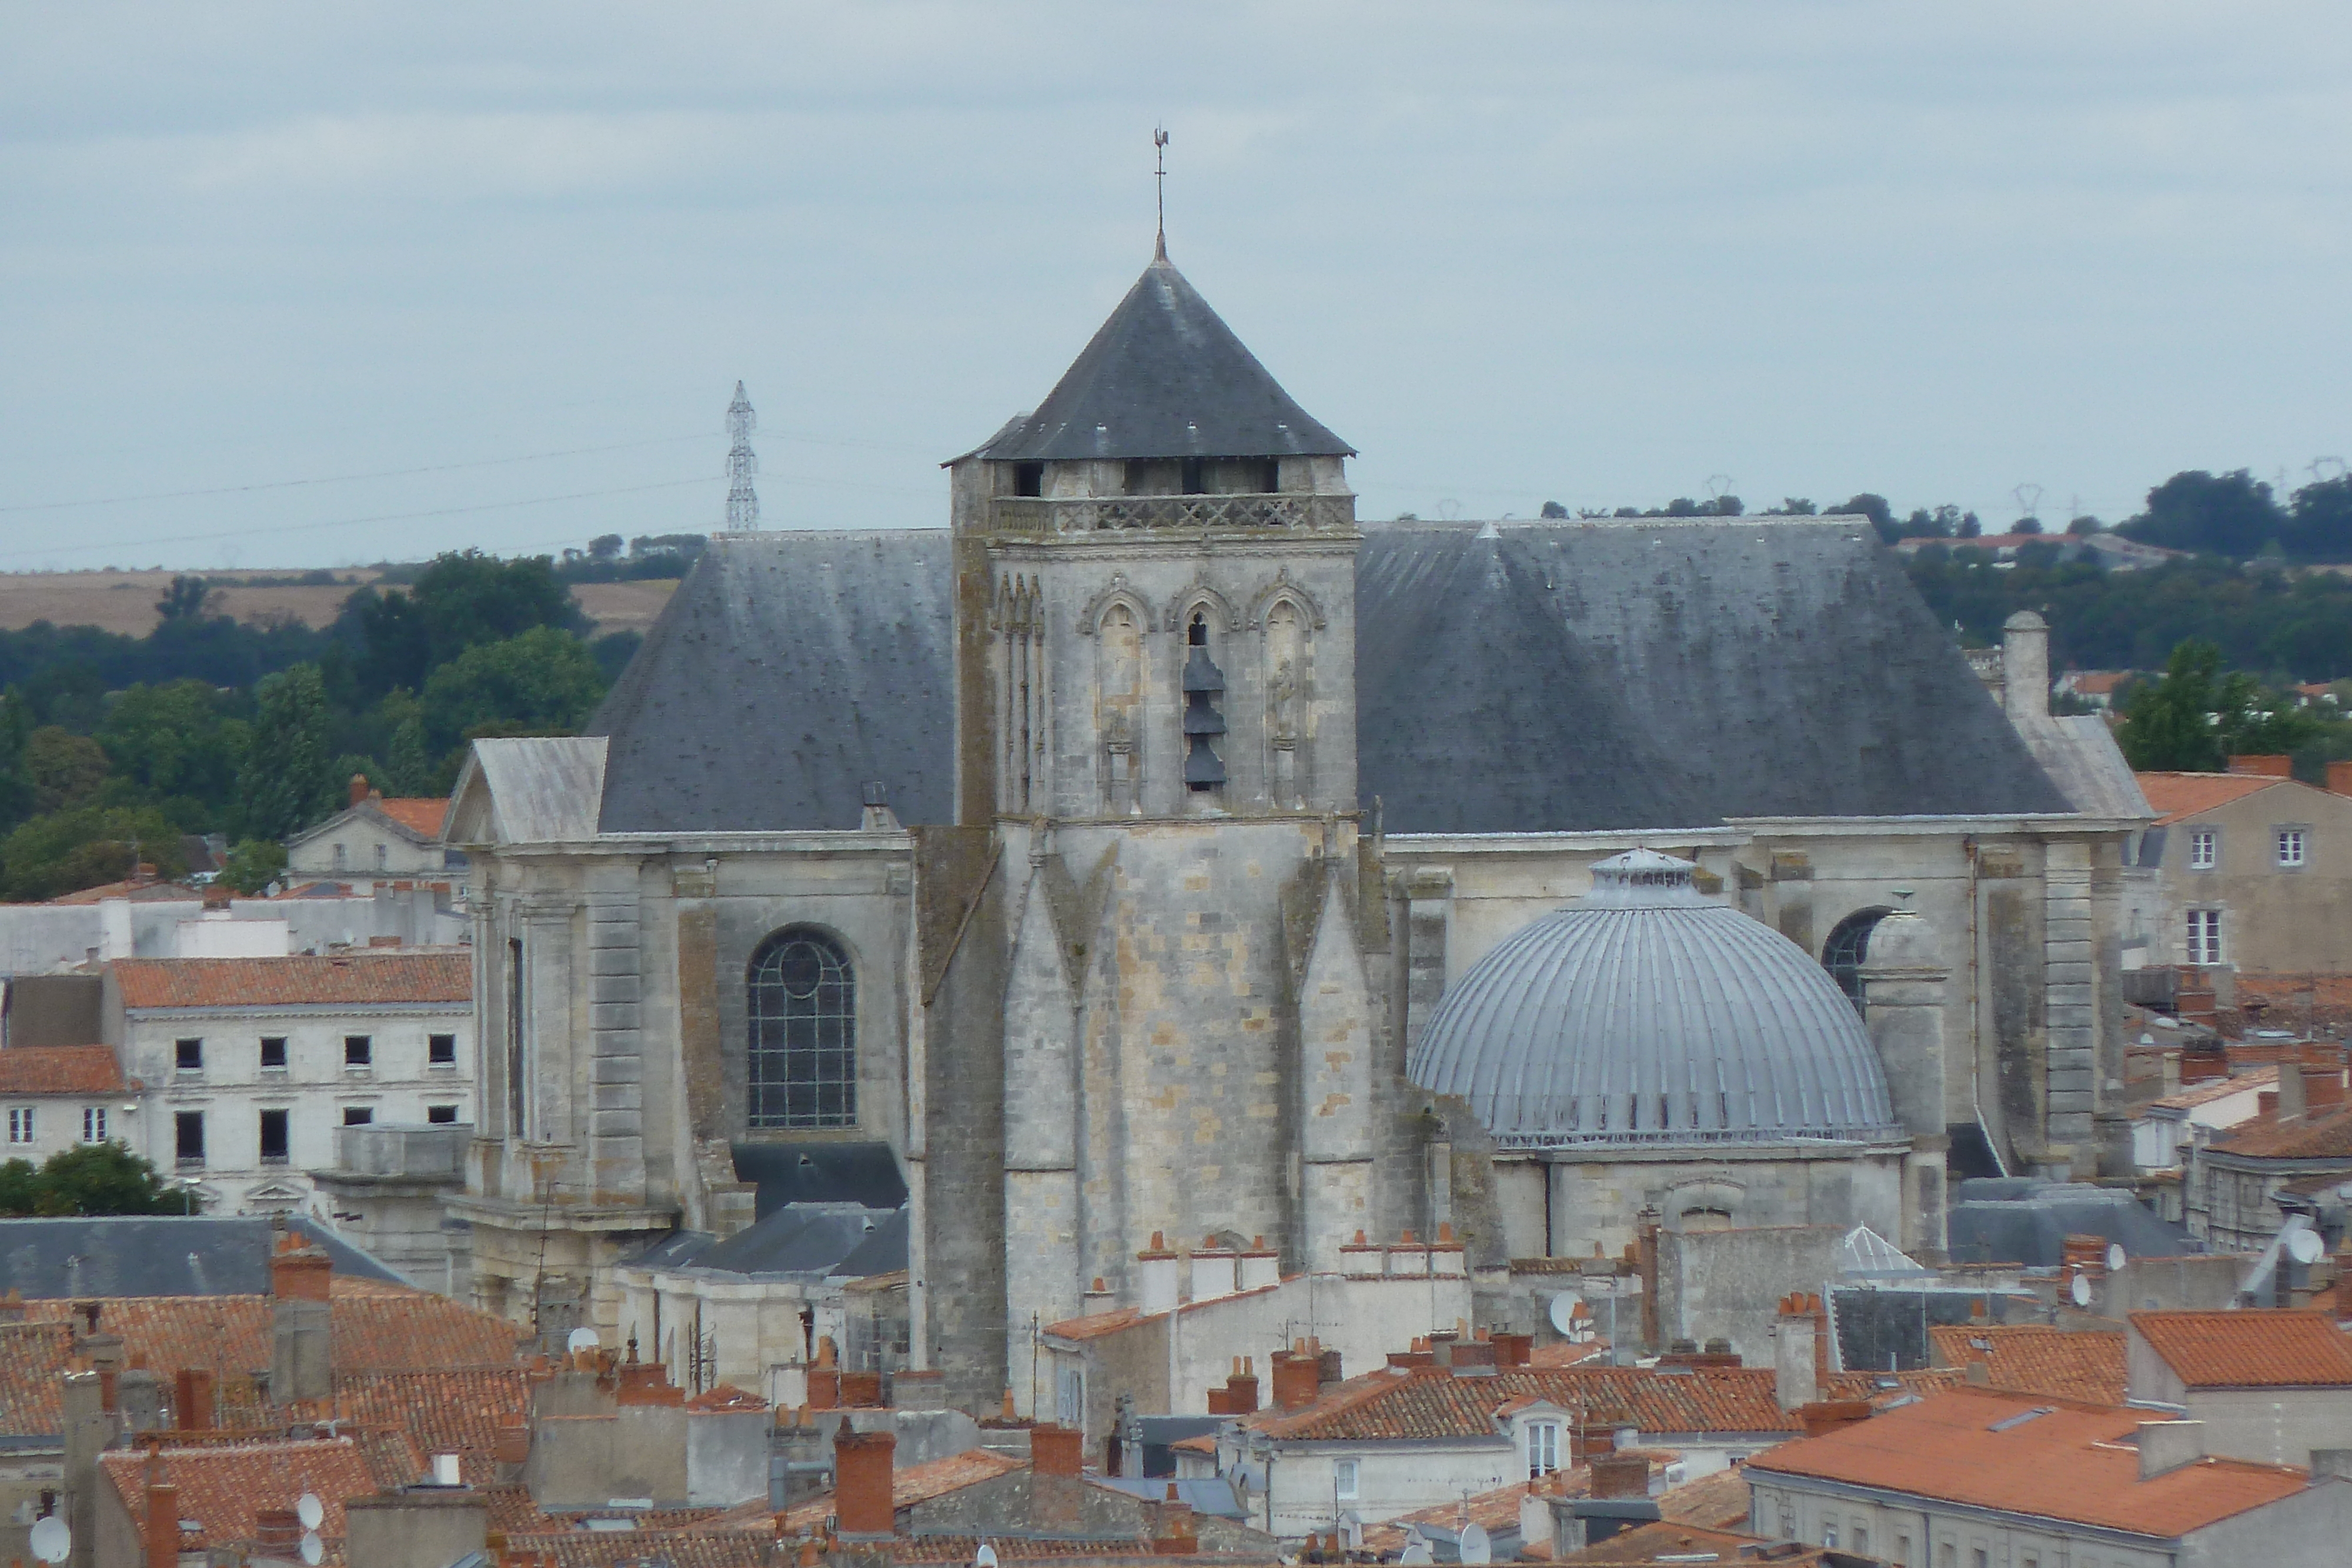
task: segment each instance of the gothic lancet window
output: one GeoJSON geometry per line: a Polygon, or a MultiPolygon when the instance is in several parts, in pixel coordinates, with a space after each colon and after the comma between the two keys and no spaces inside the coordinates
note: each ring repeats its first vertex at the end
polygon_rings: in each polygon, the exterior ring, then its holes
{"type": "Polygon", "coordinates": [[[1185,780],[1188,789],[1200,793],[1222,788],[1226,779],[1224,765],[1213,743],[1226,732],[1226,724],[1215,703],[1224,695],[1224,675],[1209,655],[1208,621],[1204,612],[1196,609],[1189,619],[1187,631],[1188,653],[1181,676],[1186,703],[1181,721],[1187,745],[1185,780]]]}
{"type": "Polygon", "coordinates": [[[1140,811],[1139,793],[1143,689],[1143,655],[1141,630],[1133,610],[1123,604],[1114,604],[1103,613],[1097,627],[1099,732],[1103,750],[1102,771],[1107,807],[1111,812],[1132,814],[1140,811]]]}
{"type": "Polygon", "coordinates": [[[1265,618],[1265,647],[1269,792],[1276,808],[1303,806],[1299,754],[1302,741],[1303,685],[1306,671],[1306,637],[1304,621],[1297,605],[1286,599],[1276,601],[1265,618]]]}
{"type": "Polygon", "coordinates": [[[856,1124],[855,986],[852,966],[844,949],[825,933],[797,925],[772,935],[757,950],[749,967],[749,1124],[753,1129],[846,1127],[856,1124]]]}

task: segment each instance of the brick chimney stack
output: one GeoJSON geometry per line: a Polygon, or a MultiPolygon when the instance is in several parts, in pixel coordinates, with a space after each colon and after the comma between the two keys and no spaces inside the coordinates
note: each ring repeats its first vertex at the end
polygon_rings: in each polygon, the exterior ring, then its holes
{"type": "Polygon", "coordinates": [[[1052,1424],[1040,1424],[1030,1430],[1032,1469],[1034,1474],[1077,1478],[1082,1470],[1082,1433],[1076,1428],[1052,1424]]]}
{"type": "Polygon", "coordinates": [[[178,1488],[173,1484],[161,1480],[159,1463],[151,1451],[145,1491],[144,1568],[178,1568],[180,1541],[178,1488]]]}
{"type": "Polygon", "coordinates": [[[887,1430],[858,1434],[845,1418],[835,1435],[835,1455],[836,1481],[835,1508],[840,1532],[846,1535],[887,1536],[894,1531],[895,1515],[892,1489],[895,1436],[887,1430]]]}
{"type": "Polygon", "coordinates": [[[270,1258],[273,1302],[270,1397],[274,1402],[328,1397],[331,1391],[331,1260],[324,1251],[289,1233],[270,1258]]]}
{"type": "Polygon", "coordinates": [[[371,787],[365,774],[355,772],[350,779],[348,789],[348,806],[353,808],[358,807],[369,798],[371,787]]]}

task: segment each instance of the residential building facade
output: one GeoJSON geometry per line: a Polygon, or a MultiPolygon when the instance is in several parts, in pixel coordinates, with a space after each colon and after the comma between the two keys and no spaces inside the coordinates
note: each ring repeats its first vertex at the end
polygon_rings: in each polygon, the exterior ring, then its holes
{"type": "MultiPolygon", "coordinates": [[[[2137,780],[2158,817],[2141,839],[2135,860],[2135,902],[2149,936],[2146,961],[2263,974],[2326,975],[2352,971],[2352,795],[2305,784],[2287,776],[2287,758],[2232,758],[2230,774],[2142,773],[2137,780]]],[[[2336,764],[2330,785],[2352,790],[2352,768],[2336,764]]]]}
{"type": "Polygon", "coordinates": [[[369,787],[363,776],[355,776],[351,782],[348,808],[287,841],[289,879],[411,879],[441,875],[451,867],[451,855],[440,835],[448,802],[446,798],[386,798],[369,787]]]}
{"type": "Polygon", "coordinates": [[[5,1145],[0,1145],[0,1159],[26,1161],[37,1166],[54,1155],[79,1146],[129,1141],[127,1134],[137,1126],[139,1083],[123,1076],[115,1050],[104,1045],[83,1045],[0,1048],[0,1113],[5,1117],[5,1145]]]}
{"type": "Polygon", "coordinates": [[[106,1041],[146,1086],[130,1145],[194,1191],[208,1212],[226,1214],[309,1208],[313,1191],[307,1171],[335,1166],[337,1128],[378,1124],[455,1124],[472,1121],[475,1063],[471,958],[463,950],[369,948],[320,956],[205,959],[129,959],[108,966],[100,1013],[106,1041]]]}

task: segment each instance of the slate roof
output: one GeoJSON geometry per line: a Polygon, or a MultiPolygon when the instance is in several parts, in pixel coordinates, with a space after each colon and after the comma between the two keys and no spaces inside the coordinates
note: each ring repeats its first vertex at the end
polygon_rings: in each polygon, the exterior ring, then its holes
{"type": "Polygon", "coordinates": [[[128,1087],[113,1049],[103,1044],[40,1047],[22,1046],[0,1049],[0,1095],[16,1096],[112,1094],[125,1092],[128,1087]]]}
{"type": "Polygon", "coordinates": [[[2135,1437],[2148,1411],[2048,1403],[2042,1397],[1961,1387],[1829,1433],[1780,1445],[1746,1461],[1751,1486],[1761,1477],[1806,1477],[2168,1540],[2290,1495],[2307,1484],[2306,1473],[2290,1468],[2208,1458],[2142,1480],[2135,1437]]]}
{"type": "Polygon", "coordinates": [[[775,1211],[747,1228],[693,1255],[685,1266],[750,1275],[794,1275],[858,1278],[906,1269],[908,1262],[908,1209],[876,1210],[845,1204],[795,1204],[775,1211]]]}
{"type": "MultiPolygon", "coordinates": [[[[1370,525],[1358,559],[1359,798],[1380,797],[1390,832],[1494,832],[1710,827],[1732,817],[2060,812],[2073,810],[1866,526],[1832,520],[1645,520],[1511,525],[1483,539],[1472,526],[1370,525]]],[[[880,780],[903,823],[945,823],[952,813],[953,731],[950,538],[943,530],[722,535],[699,559],[588,728],[610,748],[572,784],[581,800],[516,806],[511,838],[590,831],[586,804],[601,799],[604,832],[849,830],[860,824],[863,784],[880,780]]],[[[492,785],[503,818],[509,787],[537,800],[559,786],[507,751],[590,741],[481,741],[467,771],[492,785]]]]}
{"type": "Polygon", "coordinates": [[[1990,1387],[2098,1405],[2120,1405],[2126,1400],[2125,1337],[2121,1330],[2072,1331],[2038,1324],[1932,1325],[1928,1331],[1937,1365],[1962,1368],[1979,1354],[1986,1360],[1990,1387]]]}
{"type": "Polygon", "coordinates": [[[1997,1320],[2031,1302],[1993,1291],[1957,1288],[1916,1288],[1894,1284],[1885,1288],[1832,1287],[1827,1298],[1841,1364],[1866,1373],[1909,1371],[1929,1365],[1932,1353],[1928,1334],[1935,1324],[1968,1324],[1980,1309],[1997,1320]]]}
{"type": "Polygon", "coordinates": [[[1252,1419],[1244,1423],[1278,1439],[1296,1441],[1417,1440],[1496,1437],[1493,1413],[1511,1400],[1534,1396],[1570,1408],[1605,1409],[1644,1434],[1705,1432],[1784,1433],[1794,1429],[1794,1422],[1778,1405],[1771,1369],[1703,1367],[1671,1373],[1633,1367],[1578,1367],[1559,1369],[1513,1369],[1487,1376],[1457,1377],[1445,1369],[1419,1368],[1399,1375],[1379,1372],[1350,1383],[1300,1410],[1252,1419]]]}
{"type": "MultiPolygon", "coordinates": [[[[0,1281],[31,1297],[117,1298],[258,1294],[268,1291],[271,1220],[259,1217],[77,1217],[0,1218],[0,1281]]],[[[410,1295],[404,1281],[384,1265],[315,1222],[294,1218],[289,1227],[328,1252],[334,1270],[336,1291],[348,1292],[355,1280],[373,1280],[410,1295]]]]}
{"type": "Polygon", "coordinates": [[[886,1141],[864,1141],[845,1143],[735,1144],[730,1152],[736,1180],[755,1184],[755,1217],[762,1219],[781,1207],[801,1203],[854,1203],[871,1209],[892,1209],[908,1201],[908,1192],[896,1158],[886,1141]]]}
{"type": "Polygon", "coordinates": [[[2289,782],[2277,777],[2185,772],[2146,772],[2136,775],[2143,794],[2158,815],[2156,826],[2166,826],[2202,813],[2260,790],[2289,782]]]}
{"type": "Polygon", "coordinates": [[[866,781],[881,781],[900,821],[913,824],[951,821],[953,779],[951,627],[949,537],[942,529],[850,533],[774,532],[715,537],[662,611],[646,641],[586,729],[610,739],[602,778],[601,830],[607,832],[857,828],[866,781]]]}
{"type": "Polygon", "coordinates": [[[343,954],[231,958],[122,959],[113,965],[125,1008],[135,1009],[189,1008],[249,1008],[291,1006],[368,1006],[470,1001],[472,994],[472,957],[468,951],[355,950],[343,954]]]}
{"type": "Polygon", "coordinates": [[[1359,795],[1381,798],[1387,831],[1467,833],[1707,826],[1740,817],[2067,812],[2072,810],[1901,572],[1863,523],[1736,519],[1694,523],[1646,519],[1503,527],[1367,526],[1357,570],[1359,795]]]}
{"type": "Polygon", "coordinates": [[[1303,411],[1162,253],[1155,258],[1034,412],[1016,417],[974,455],[999,461],[1214,456],[1352,455],[1355,450],[1303,411]]]}
{"type": "Polygon", "coordinates": [[[2129,1193],[2080,1183],[2049,1183],[2032,1178],[1976,1178],[1961,1182],[1958,1199],[1948,1211],[1948,1257],[1958,1263],[2009,1262],[2054,1267],[2063,1261],[2065,1236],[2094,1234],[2123,1246],[2129,1257],[2178,1256],[2198,1250],[2182,1226],[2160,1219],[2129,1193]]]}
{"type": "Polygon", "coordinates": [[[2126,1321],[2189,1388],[2303,1387],[2352,1387],[2352,1339],[2337,1328],[2331,1315],[2315,1312],[2273,1310],[2134,1312],[2126,1321]]]}

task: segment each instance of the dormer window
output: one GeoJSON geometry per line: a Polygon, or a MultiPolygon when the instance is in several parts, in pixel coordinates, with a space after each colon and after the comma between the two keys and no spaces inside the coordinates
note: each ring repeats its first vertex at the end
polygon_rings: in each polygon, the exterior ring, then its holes
{"type": "Polygon", "coordinates": [[[1528,1478],[1535,1480],[1560,1469],[1559,1448],[1560,1425],[1555,1421],[1534,1421],[1527,1424],[1524,1429],[1528,1478]]]}
{"type": "Polygon", "coordinates": [[[1198,458],[1186,458],[1181,462],[1181,492],[1187,495],[1207,494],[1204,461],[1198,458]]]}
{"type": "Polygon", "coordinates": [[[1021,462],[1013,465],[1013,494],[1017,497],[1037,497],[1043,495],[1045,465],[1042,462],[1021,462]]]}
{"type": "Polygon", "coordinates": [[[1189,790],[1204,793],[1223,786],[1226,780],[1224,766],[1213,747],[1214,738],[1225,733],[1227,726],[1214,702],[1223,695],[1225,678],[1209,655],[1207,618],[1203,611],[1194,610],[1187,627],[1188,653],[1181,678],[1186,702],[1182,721],[1187,746],[1185,781],[1189,790]]]}

